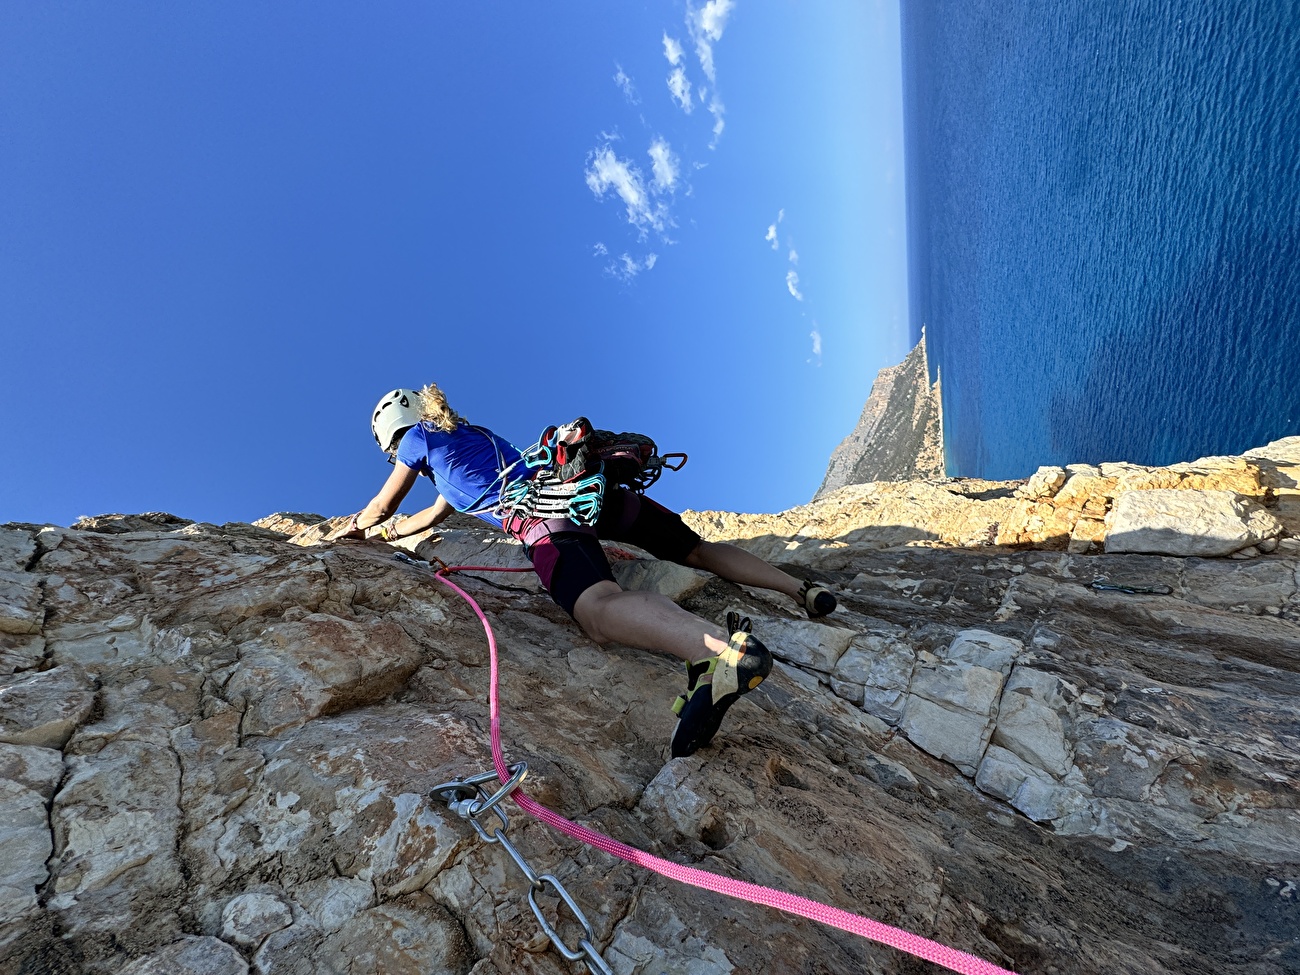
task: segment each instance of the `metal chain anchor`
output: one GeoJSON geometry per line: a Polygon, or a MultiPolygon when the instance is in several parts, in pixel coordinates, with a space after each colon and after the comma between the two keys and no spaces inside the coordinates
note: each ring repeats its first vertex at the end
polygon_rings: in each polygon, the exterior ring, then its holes
{"type": "Polygon", "coordinates": [[[615,975],[594,945],[595,934],[591,923],[559,879],[552,874],[537,874],[507,837],[508,819],[499,803],[517,789],[527,774],[527,763],[521,762],[509,766],[511,778],[494,793],[487,793],[486,784],[499,782],[496,771],[489,771],[463,779],[457,779],[436,786],[431,793],[447,802],[450,809],[469,822],[483,841],[502,846],[529,883],[528,902],[542,930],[558,952],[570,961],[583,961],[590,975],[615,975]],[[583,929],[584,937],[579,939],[577,949],[570,948],[553,925],[547,919],[537,898],[539,893],[548,887],[561,898],[583,929]],[[498,822],[489,829],[479,820],[490,813],[498,822]]]}

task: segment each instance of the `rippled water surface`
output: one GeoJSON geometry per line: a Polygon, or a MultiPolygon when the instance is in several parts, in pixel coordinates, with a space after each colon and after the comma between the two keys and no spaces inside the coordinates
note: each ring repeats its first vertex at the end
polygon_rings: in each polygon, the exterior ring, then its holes
{"type": "Polygon", "coordinates": [[[1244,450],[1300,429],[1300,2],[1028,4],[1003,0],[976,3],[902,2],[912,321],[914,333],[925,325],[932,368],[942,377],[949,474],[1005,478],[1025,476],[1042,463],[1118,460],[1155,464],[1244,450]]]}

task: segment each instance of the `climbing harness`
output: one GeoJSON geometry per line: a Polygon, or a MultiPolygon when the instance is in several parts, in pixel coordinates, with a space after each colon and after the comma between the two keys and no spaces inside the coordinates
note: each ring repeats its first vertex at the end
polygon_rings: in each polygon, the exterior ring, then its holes
{"type": "Polygon", "coordinates": [[[595,430],[586,417],[579,417],[567,425],[547,427],[534,445],[521,452],[521,462],[533,474],[505,483],[494,511],[510,533],[518,536],[531,519],[566,519],[581,525],[594,525],[599,517],[607,484],[624,485],[641,494],[657,480],[663,469],[680,470],[688,459],[685,453],[658,454],[655,441],[641,434],[595,430]]]}
{"type": "MultiPolygon", "coordinates": [[[[465,600],[483,624],[490,652],[489,691],[490,741],[494,770],[444,784],[433,790],[463,817],[470,818],[480,836],[492,843],[490,836],[505,839],[496,827],[490,835],[469,813],[484,814],[489,807],[502,822],[506,818],[499,805],[506,796],[527,813],[560,832],[618,858],[683,883],[813,920],[894,948],[939,965],[959,975],[1011,975],[1015,973],[974,956],[886,924],[786,892],[722,876],[659,858],[567,819],[530,798],[519,786],[527,770],[521,763],[507,766],[501,742],[498,685],[498,656],[495,636],[484,611],[466,591],[446,577],[456,571],[533,571],[526,567],[444,566],[433,572],[434,578],[465,600]],[[496,777],[503,787],[490,797],[482,786],[496,777]]],[[[593,975],[606,975],[593,944],[593,930],[588,922],[583,924],[585,938],[580,941],[580,952],[568,948],[546,927],[534,896],[539,887],[553,886],[559,894],[563,889],[551,875],[533,875],[515,849],[506,843],[507,852],[530,880],[530,904],[551,941],[569,960],[583,960],[593,975]],[[593,948],[587,952],[584,941],[593,948]]],[[[403,562],[433,571],[431,565],[399,552],[394,556],[403,562]]],[[[582,924],[586,919],[566,891],[560,896],[582,924]]]]}
{"type": "Polygon", "coordinates": [[[1129,594],[1145,594],[1168,595],[1173,594],[1173,589],[1166,585],[1140,586],[1117,584],[1112,584],[1104,577],[1100,577],[1091,582],[1091,588],[1100,591],[1114,591],[1129,594]]]}

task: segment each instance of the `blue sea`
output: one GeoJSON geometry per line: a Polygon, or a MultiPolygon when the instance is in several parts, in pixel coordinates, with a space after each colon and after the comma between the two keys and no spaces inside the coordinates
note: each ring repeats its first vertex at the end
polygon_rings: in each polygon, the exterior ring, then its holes
{"type": "Polygon", "coordinates": [[[1300,1],[1283,0],[1026,3],[1021,0],[901,0],[912,339],[925,327],[932,374],[941,377],[949,475],[1021,478],[1043,464],[1123,460],[1156,465],[1239,451],[1300,432],[1300,1]]]}

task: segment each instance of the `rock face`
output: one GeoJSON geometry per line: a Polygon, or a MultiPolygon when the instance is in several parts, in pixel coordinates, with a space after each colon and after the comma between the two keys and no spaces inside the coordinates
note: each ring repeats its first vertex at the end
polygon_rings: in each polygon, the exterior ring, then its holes
{"type": "MultiPolygon", "coordinates": [[[[500,647],[506,757],[530,763],[529,793],[563,814],[665,858],[797,893],[935,938],[1023,973],[1279,975],[1300,970],[1300,546],[1295,522],[1300,443],[1280,442],[1228,463],[1248,499],[1279,522],[1274,548],[1248,560],[1064,551],[1059,539],[996,546],[1000,524],[1025,507],[1055,501],[1083,471],[1048,473],[1031,486],[974,482],[854,486],[782,516],[688,515],[711,538],[729,537],[839,591],[841,610],[821,622],[803,619],[789,599],[611,548],[622,584],[664,592],[706,618],[742,611],[780,660],[771,678],[732,709],[715,745],[687,759],[666,759],[681,665],[655,653],[590,642],[526,573],[457,575],[490,616],[500,647]],[[1090,587],[1095,579],[1166,595],[1090,587]]],[[[517,866],[430,793],[436,784],[489,769],[484,630],[463,601],[377,541],[321,544],[323,519],[307,514],[218,527],[149,514],[84,520],[75,529],[11,524],[0,529],[0,574],[6,585],[0,653],[0,972],[172,975],[575,972],[539,931],[517,866]]],[[[596,945],[618,975],[752,972],[912,974],[939,969],[804,920],[686,888],[568,840],[508,805],[510,839],[536,872],[557,875],[593,923],[596,945]]],[[[445,528],[402,542],[419,556],[480,565],[524,565],[517,544],[484,528],[445,528]]],[[[537,902],[571,945],[580,935],[549,890],[537,902]]],[[[1147,470],[1146,492],[1173,491],[1170,474],[1147,470]]],[[[1181,492],[1230,490],[1196,481],[1181,492]]]]}
{"type": "Polygon", "coordinates": [[[817,500],[847,485],[881,481],[900,481],[942,477],[944,473],[940,390],[938,382],[930,385],[924,335],[899,366],[882,369],[877,375],[857,425],[832,454],[824,480],[813,500],[817,500]]]}

